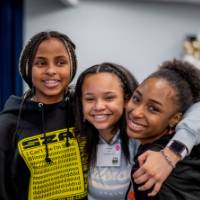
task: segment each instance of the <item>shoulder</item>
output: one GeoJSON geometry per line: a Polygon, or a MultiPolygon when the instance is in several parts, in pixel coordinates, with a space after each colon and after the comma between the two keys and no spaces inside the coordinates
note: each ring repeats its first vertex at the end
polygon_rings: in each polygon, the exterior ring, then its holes
{"type": "Polygon", "coordinates": [[[9,97],[5,104],[4,108],[0,114],[0,148],[3,149],[7,148],[8,144],[12,137],[12,136],[15,132],[17,119],[21,102],[21,97],[18,97],[13,95],[9,97]]]}
{"type": "Polygon", "coordinates": [[[5,150],[7,149],[9,145],[8,146],[10,139],[11,141],[12,136],[15,132],[15,131],[17,116],[14,115],[10,113],[1,113],[0,116],[0,131],[1,129],[0,134],[0,149],[3,150],[3,149],[5,150]]]}
{"type": "Polygon", "coordinates": [[[19,97],[13,96],[13,95],[9,97],[4,106],[4,109],[1,111],[0,116],[0,124],[1,132],[3,131],[2,128],[7,126],[11,123],[12,123],[13,119],[15,122],[18,114],[21,101],[21,98],[19,97]]]}
{"type": "Polygon", "coordinates": [[[4,105],[4,107],[2,111],[1,112],[1,113],[4,112],[12,110],[17,108],[18,110],[19,108],[19,106],[22,100],[22,98],[14,95],[11,95],[6,101],[4,105]]]}
{"type": "Polygon", "coordinates": [[[137,153],[139,145],[140,145],[140,142],[137,140],[133,139],[129,139],[129,148],[130,156],[130,160],[134,160],[133,159],[137,153]]]}

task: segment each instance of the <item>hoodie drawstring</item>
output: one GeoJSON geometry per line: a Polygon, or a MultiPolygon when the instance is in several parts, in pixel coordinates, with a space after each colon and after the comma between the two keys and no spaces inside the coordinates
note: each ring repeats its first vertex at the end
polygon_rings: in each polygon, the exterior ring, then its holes
{"type": "Polygon", "coordinates": [[[45,129],[44,126],[44,121],[45,123],[44,116],[44,111],[43,104],[41,103],[39,103],[39,107],[41,108],[42,112],[42,131],[44,135],[45,150],[46,154],[45,159],[46,162],[50,164],[52,161],[50,157],[49,156],[48,142],[45,129]]]}
{"type": "Polygon", "coordinates": [[[69,119],[69,110],[70,112],[69,105],[69,97],[66,97],[66,107],[67,113],[66,111],[67,115],[67,130],[66,143],[66,147],[69,147],[70,146],[69,139],[69,133],[70,135],[69,126],[70,126],[69,119]]]}

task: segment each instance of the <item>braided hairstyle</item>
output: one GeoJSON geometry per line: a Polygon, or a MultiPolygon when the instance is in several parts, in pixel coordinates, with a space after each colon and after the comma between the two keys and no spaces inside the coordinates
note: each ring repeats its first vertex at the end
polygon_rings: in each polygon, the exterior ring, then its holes
{"type": "Polygon", "coordinates": [[[167,61],[162,64],[157,71],[151,74],[147,79],[152,78],[160,78],[164,79],[169,82],[170,85],[175,89],[176,93],[175,102],[178,109],[178,111],[183,113],[194,103],[200,100],[200,70],[195,67],[191,64],[190,63],[179,60],[175,60],[171,61],[167,61]]]}
{"type": "Polygon", "coordinates": [[[51,38],[56,38],[61,41],[64,45],[69,55],[70,59],[70,66],[71,70],[70,78],[71,76],[70,82],[72,81],[76,73],[77,67],[77,61],[75,51],[75,45],[68,36],[62,33],[60,33],[56,31],[51,31],[47,32],[40,32],[33,36],[28,42],[23,49],[20,57],[19,68],[20,73],[25,82],[28,84],[29,88],[32,88],[32,68],[34,59],[38,48],[41,43],[42,42],[51,38]]]}
{"type": "MultiPolygon", "coordinates": [[[[23,79],[28,85],[30,89],[24,93],[21,104],[20,105],[19,112],[16,125],[16,129],[15,133],[18,130],[21,118],[23,105],[25,100],[33,95],[33,90],[32,90],[34,87],[32,83],[32,69],[35,56],[39,46],[43,41],[48,40],[52,38],[55,38],[62,42],[65,47],[70,59],[70,82],[72,81],[76,73],[77,67],[77,61],[75,51],[76,46],[75,45],[68,36],[62,33],[55,31],[50,31],[48,32],[40,32],[33,36],[27,43],[22,51],[20,58],[19,65],[19,70],[21,75],[23,79]]],[[[46,159],[45,157],[46,162],[51,162],[51,159],[49,157],[49,152],[47,139],[45,130],[44,133],[45,143],[46,159]]],[[[73,92],[69,86],[63,99],[67,102],[69,102],[72,98],[73,92]]],[[[67,103],[67,121],[66,123],[68,128],[69,126],[69,119],[68,114],[71,108],[72,107],[69,107],[70,103],[67,103]]],[[[68,143],[68,138],[66,141],[66,145],[70,145],[68,143]]],[[[67,127],[67,131],[69,131],[68,129],[67,127]]]]}
{"type": "MultiPolygon", "coordinates": [[[[87,149],[89,157],[89,162],[93,165],[95,164],[96,160],[97,145],[99,140],[98,133],[97,129],[90,123],[86,120],[84,120],[82,102],[82,86],[87,75],[101,73],[105,72],[108,73],[114,74],[119,78],[124,94],[124,98],[127,102],[129,100],[132,94],[132,93],[138,85],[137,81],[134,77],[127,69],[120,65],[112,63],[101,63],[103,64],[98,64],[91,67],[82,72],[78,78],[77,81],[75,89],[74,101],[75,105],[74,105],[76,116],[76,126],[81,134],[84,134],[87,138],[87,143],[88,141],[87,148],[89,149],[87,149]]],[[[123,112],[123,114],[119,120],[116,125],[120,130],[120,135],[122,143],[122,149],[127,160],[130,158],[128,146],[128,137],[126,133],[126,126],[125,115],[123,112]]]]}

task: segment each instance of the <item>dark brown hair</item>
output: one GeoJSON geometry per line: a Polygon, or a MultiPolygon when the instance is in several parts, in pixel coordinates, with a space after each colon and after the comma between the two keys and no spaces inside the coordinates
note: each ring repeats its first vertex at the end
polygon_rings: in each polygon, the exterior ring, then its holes
{"type": "Polygon", "coordinates": [[[147,79],[154,77],[164,79],[169,82],[171,86],[175,89],[176,93],[175,102],[176,100],[178,111],[184,113],[192,104],[200,100],[200,70],[191,64],[190,63],[179,60],[174,60],[172,61],[167,61],[162,64],[158,70],[150,75],[147,79]]]}
{"type": "MultiPolygon", "coordinates": [[[[124,99],[128,101],[131,97],[132,93],[138,85],[137,81],[134,77],[127,69],[120,65],[112,63],[101,63],[103,64],[98,64],[91,67],[82,72],[78,78],[75,89],[75,106],[76,125],[79,131],[83,134],[87,136],[88,140],[87,139],[88,144],[87,145],[88,149],[89,161],[91,164],[95,164],[96,158],[97,145],[99,141],[98,130],[90,123],[86,120],[85,122],[83,115],[82,100],[82,86],[85,79],[87,75],[100,73],[105,72],[110,73],[115,75],[119,78],[121,86],[123,90],[124,95],[124,99]]],[[[116,124],[116,127],[119,128],[120,132],[120,136],[122,143],[122,149],[124,154],[127,159],[128,160],[129,160],[128,137],[126,133],[126,128],[125,113],[123,113],[123,114],[119,120],[116,124]]]]}
{"type": "Polygon", "coordinates": [[[61,41],[64,45],[71,59],[70,58],[71,66],[70,64],[71,70],[71,81],[72,81],[76,73],[77,67],[77,61],[75,51],[75,46],[74,44],[68,36],[62,33],[60,33],[56,31],[50,31],[48,32],[40,32],[33,36],[27,43],[22,51],[20,58],[19,67],[20,72],[22,77],[31,89],[32,87],[32,67],[34,58],[38,48],[41,43],[42,42],[51,38],[56,38],[61,41]]]}

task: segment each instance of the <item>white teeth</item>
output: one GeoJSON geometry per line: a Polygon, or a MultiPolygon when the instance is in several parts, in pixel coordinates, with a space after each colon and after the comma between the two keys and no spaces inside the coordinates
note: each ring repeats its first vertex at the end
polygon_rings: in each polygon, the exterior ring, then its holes
{"type": "Polygon", "coordinates": [[[129,120],[129,125],[131,128],[132,129],[136,131],[142,131],[146,128],[144,126],[136,124],[132,121],[129,120]]]}
{"type": "Polygon", "coordinates": [[[102,121],[107,119],[109,117],[106,115],[94,115],[94,119],[97,121],[102,121]]]}
{"type": "Polygon", "coordinates": [[[46,86],[53,87],[51,86],[56,86],[58,84],[58,80],[45,80],[44,82],[46,86]]]}
{"type": "Polygon", "coordinates": [[[45,80],[45,83],[51,83],[49,84],[57,82],[57,80],[45,80]]]}

